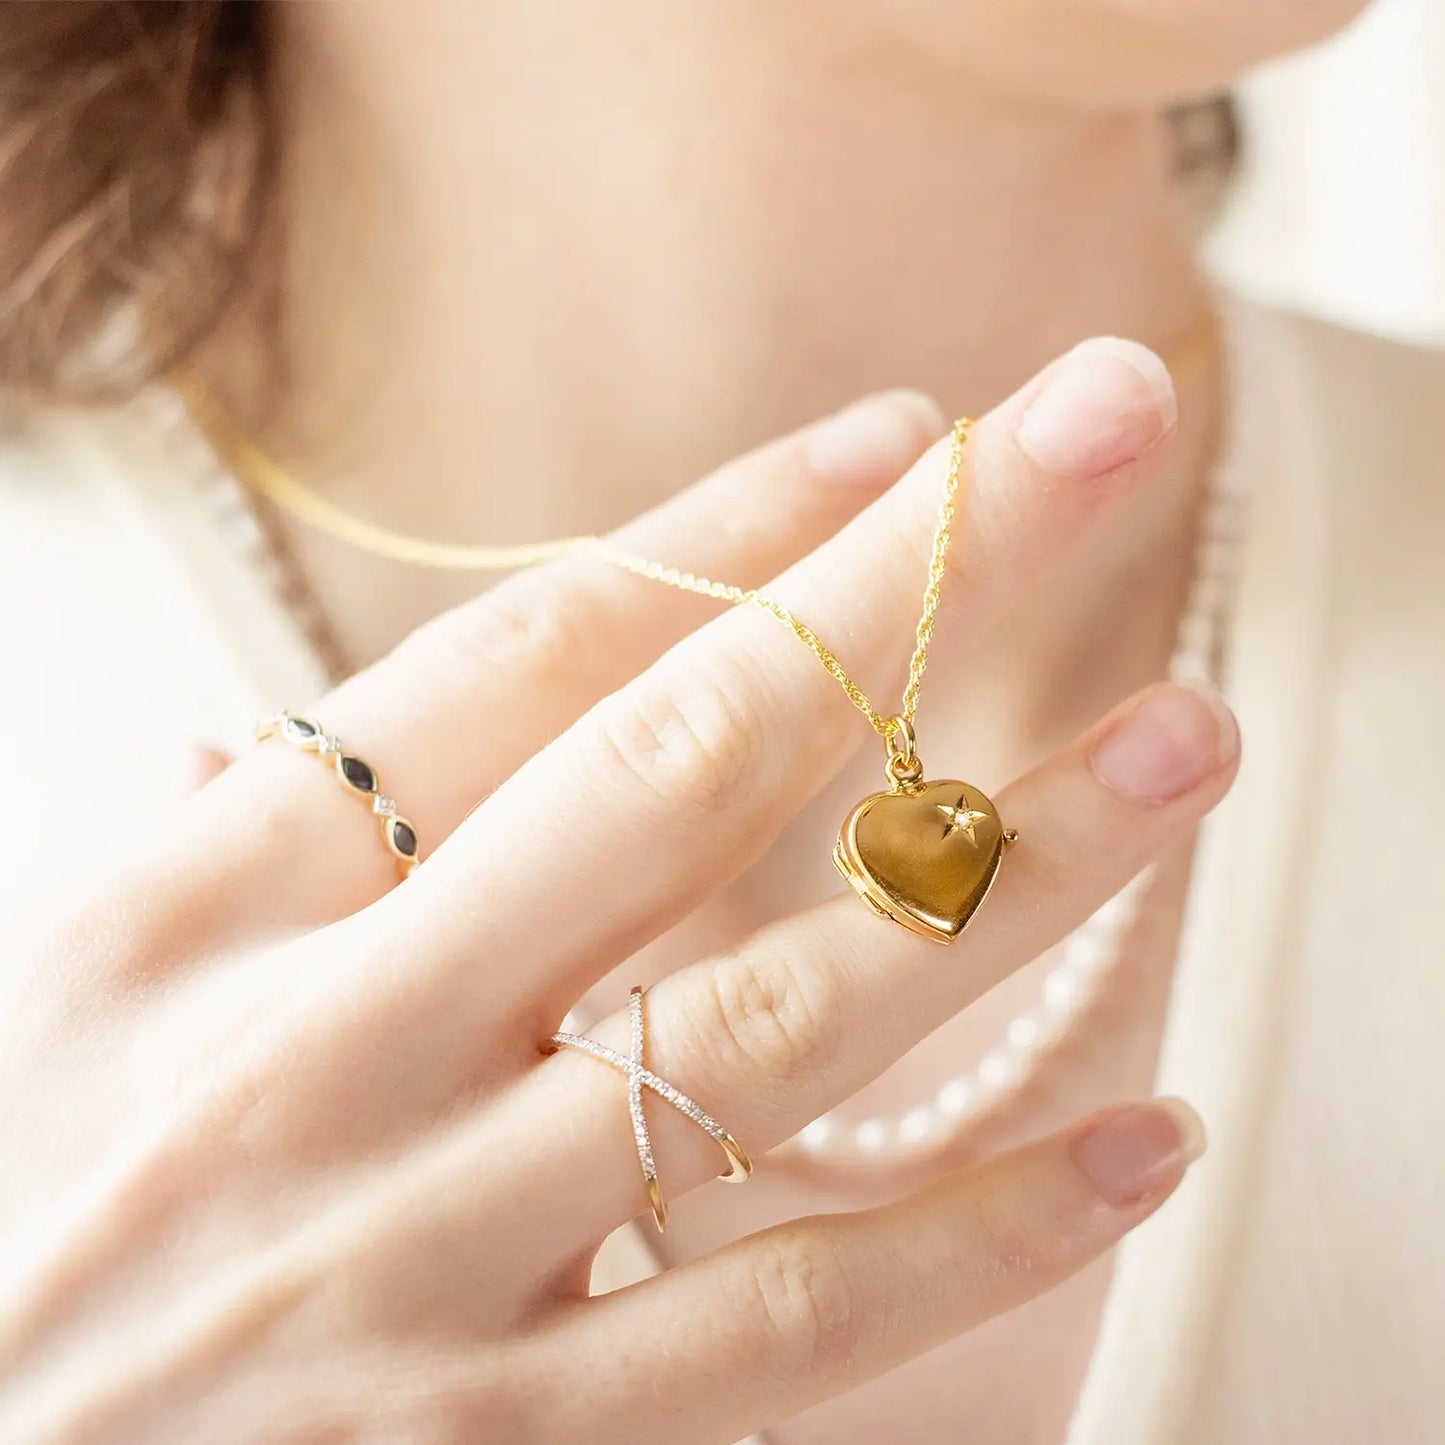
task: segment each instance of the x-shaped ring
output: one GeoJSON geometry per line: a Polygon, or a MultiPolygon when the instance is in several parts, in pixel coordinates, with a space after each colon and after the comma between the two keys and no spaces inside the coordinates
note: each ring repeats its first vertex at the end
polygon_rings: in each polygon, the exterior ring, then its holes
{"type": "Polygon", "coordinates": [[[634,985],[629,1000],[630,1057],[587,1037],[567,1032],[557,1032],[547,1041],[552,1051],[568,1048],[591,1056],[623,1073],[628,1079],[628,1100],[634,1138],[654,1218],[660,1232],[667,1226],[667,1207],[660,1189],[643,1101],[644,1089],[653,1092],[709,1134],[725,1152],[729,1167],[720,1177],[732,1183],[747,1180],[753,1168],[748,1156],[736,1139],[694,1100],[645,1067],[645,1046],[644,989],[634,985]]]}

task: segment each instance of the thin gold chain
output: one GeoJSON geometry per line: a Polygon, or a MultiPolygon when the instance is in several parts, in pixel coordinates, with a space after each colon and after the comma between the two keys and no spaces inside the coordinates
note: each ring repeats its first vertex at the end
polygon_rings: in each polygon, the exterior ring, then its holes
{"type": "Polygon", "coordinates": [[[710,579],[631,552],[600,536],[585,535],[507,546],[447,544],[394,531],[359,517],[307,488],[242,436],[206,392],[193,383],[182,383],[180,391],[198,425],[219,457],[247,486],[313,528],[354,547],[391,560],[438,569],[494,571],[520,569],[585,551],[595,552],[619,568],[647,580],[737,606],[754,606],[786,625],[811,652],[893,752],[901,734],[903,762],[912,762],[911,728],[917,709],[940,597],[972,419],[956,420],[921,611],[900,712],[896,715],[881,714],[820,637],[787,606],[761,592],[710,579]]]}
{"type": "Polygon", "coordinates": [[[633,574],[675,588],[739,605],[759,608],[787,626],[813,654],[884,741],[891,743],[898,731],[899,719],[911,725],[916,713],[943,582],[971,420],[962,417],[953,424],[951,451],[933,543],[929,571],[901,708],[897,716],[882,715],[848,673],[834,652],[819,638],[815,631],[783,604],[759,591],[714,581],[627,552],[600,538],[588,539],[610,561],[633,574]]]}

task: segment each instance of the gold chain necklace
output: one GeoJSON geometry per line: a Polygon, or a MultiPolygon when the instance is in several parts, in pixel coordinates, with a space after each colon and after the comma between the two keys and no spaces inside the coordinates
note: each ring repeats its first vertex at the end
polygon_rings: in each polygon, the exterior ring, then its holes
{"type": "Polygon", "coordinates": [[[515,570],[586,551],[646,580],[734,605],[756,607],[786,625],[836,681],[886,745],[888,789],[863,798],[845,819],[832,857],[839,870],[870,909],[924,937],[946,944],[957,937],[992,887],[1005,847],[1017,839],[1014,830],[1004,828],[989,797],[959,780],[926,781],[916,749],[914,725],[945,569],[972,420],[956,420],[908,677],[898,714],[881,714],[832,651],[790,608],[763,593],[712,580],[633,553],[599,536],[578,536],[515,546],[455,545],[409,536],[358,517],[305,487],[241,435],[210,396],[193,382],[179,387],[193,417],[220,459],[250,488],[313,529],[379,557],[435,569],[491,571],[515,570]]]}

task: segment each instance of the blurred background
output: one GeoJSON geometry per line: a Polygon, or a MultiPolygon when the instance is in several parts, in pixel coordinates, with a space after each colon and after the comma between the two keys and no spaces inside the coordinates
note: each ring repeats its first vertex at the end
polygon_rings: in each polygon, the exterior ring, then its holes
{"type": "Polygon", "coordinates": [[[1239,88],[1243,162],[1208,250],[1216,272],[1238,290],[1265,303],[1297,308],[1346,325],[1408,341],[1445,343],[1445,5],[1438,0],[1377,0],[1354,25],[1312,52],[1263,69],[1239,88]]]}

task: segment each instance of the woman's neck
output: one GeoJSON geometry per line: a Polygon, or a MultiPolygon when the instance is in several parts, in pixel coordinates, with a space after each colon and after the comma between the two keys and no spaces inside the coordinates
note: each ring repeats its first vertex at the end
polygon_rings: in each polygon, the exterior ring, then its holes
{"type": "MultiPolygon", "coordinates": [[[[984,81],[942,72],[927,56],[877,53],[835,26],[803,26],[791,8],[653,5],[635,25],[619,7],[567,6],[565,31],[551,6],[381,7],[281,6],[284,254],[280,308],[285,386],[270,440],[312,481],[365,512],[420,532],[471,538],[516,538],[594,528],[625,517],[738,450],[877,387],[905,384],[931,391],[948,410],[982,411],[1051,355],[1092,332],[1125,333],[1167,352],[1196,325],[1204,303],[1173,179],[1166,126],[1152,116],[1089,117],[979,94],[984,81]]],[[[1173,510],[1184,508],[1207,438],[1180,448],[1173,510]]],[[[1138,528],[1158,534],[1160,518],[1141,508],[1138,528]]]]}

